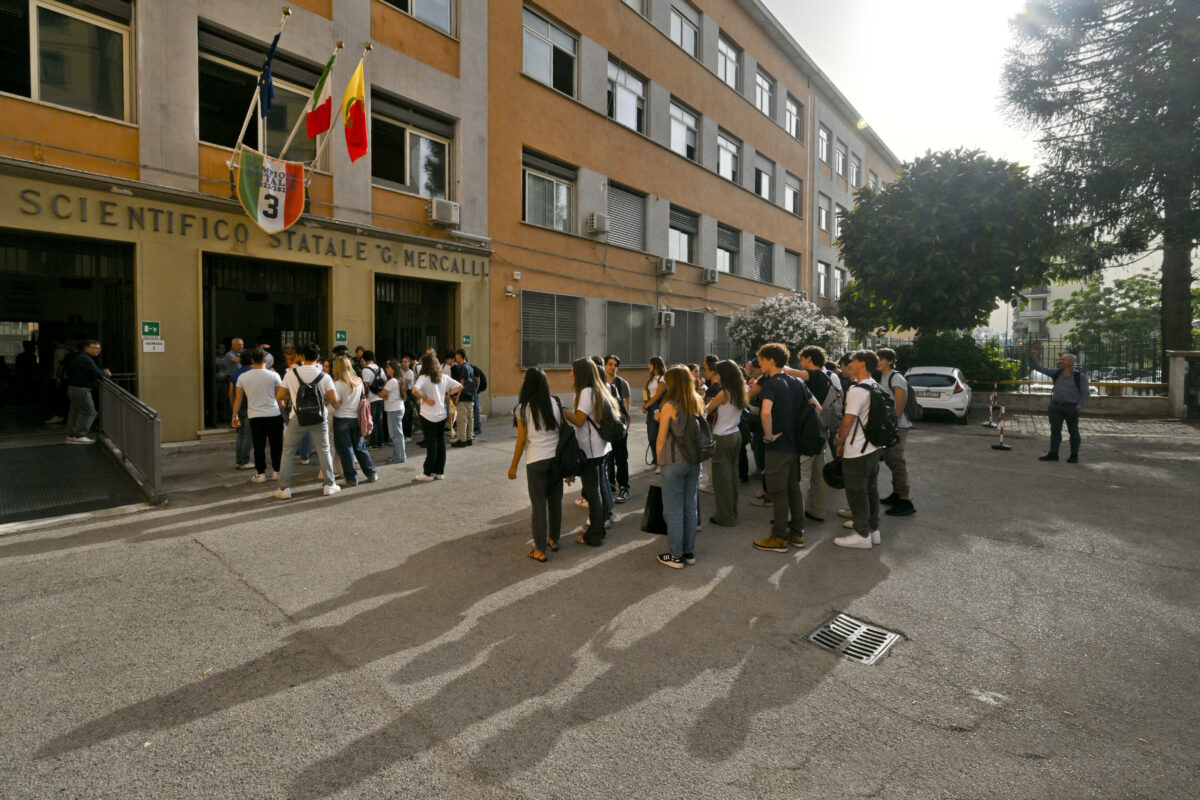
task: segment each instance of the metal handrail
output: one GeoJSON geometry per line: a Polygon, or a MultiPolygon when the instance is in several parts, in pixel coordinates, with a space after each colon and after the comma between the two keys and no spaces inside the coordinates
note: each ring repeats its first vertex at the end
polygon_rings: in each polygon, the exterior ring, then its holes
{"type": "Polygon", "coordinates": [[[114,455],[118,457],[140,486],[151,504],[158,504],[161,499],[161,422],[158,412],[112,380],[100,380],[98,384],[100,403],[100,426],[115,449],[114,455]]]}

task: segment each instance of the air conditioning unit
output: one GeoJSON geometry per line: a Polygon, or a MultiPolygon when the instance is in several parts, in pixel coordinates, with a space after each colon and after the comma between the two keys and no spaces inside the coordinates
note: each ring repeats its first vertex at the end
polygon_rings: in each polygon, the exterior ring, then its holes
{"type": "Polygon", "coordinates": [[[804,290],[796,290],[796,294],[798,294],[803,301],[809,301],[809,292],[804,290]]]}
{"type": "Polygon", "coordinates": [[[675,322],[675,313],[672,311],[659,311],[657,315],[656,328],[669,328],[674,326],[675,322]]]}
{"type": "Polygon", "coordinates": [[[586,232],[591,235],[607,234],[609,230],[609,219],[607,215],[597,212],[590,212],[586,218],[586,232]]]}
{"type": "Polygon", "coordinates": [[[448,200],[435,198],[430,201],[428,208],[428,217],[430,223],[439,225],[456,226],[460,224],[460,207],[458,203],[448,200]]]}
{"type": "Polygon", "coordinates": [[[717,284],[719,280],[719,271],[714,268],[707,268],[703,270],[702,282],[707,285],[717,284]]]}
{"type": "Polygon", "coordinates": [[[664,257],[659,259],[657,267],[657,274],[661,276],[664,275],[674,275],[676,271],[676,264],[675,259],[667,258],[664,257]]]}

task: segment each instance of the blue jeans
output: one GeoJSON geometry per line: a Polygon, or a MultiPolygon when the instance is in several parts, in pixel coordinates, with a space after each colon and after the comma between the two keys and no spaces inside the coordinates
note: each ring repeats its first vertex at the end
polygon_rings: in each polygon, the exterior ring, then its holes
{"type": "Polygon", "coordinates": [[[343,474],[347,485],[357,485],[357,476],[354,465],[356,459],[368,478],[373,477],[376,471],[360,431],[358,416],[351,418],[334,418],[334,445],[343,469],[343,474]]]}
{"type": "Polygon", "coordinates": [[[661,466],[664,516],[668,527],[668,546],[672,556],[681,556],[687,553],[694,553],[697,527],[698,491],[700,464],[681,463],[661,466]]]}
{"type": "Polygon", "coordinates": [[[402,463],[406,461],[406,447],[405,440],[402,428],[404,415],[403,406],[400,411],[386,411],[388,427],[391,433],[393,450],[392,461],[402,463]]]}
{"type": "Polygon", "coordinates": [[[473,396],[474,412],[473,420],[474,424],[474,431],[475,436],[479,436],[481,433],[481,405],[479,392],[473,396]]]}
{"type": "Polygon", "coordinates": [[[67,392],[70,402],[70,409],[67,420],[67,435],[74,438],[86,436],[97,416],[91,388],[69,386],[67,392]]]}
{"type": "Polygon", "coordinates": [[[236,430],[235,453],[235,464],[241,465],[250,463],[253,440],[249,429],[247,404],[244,400],[239,411],[239,416],[243,424],[236,430]]]}

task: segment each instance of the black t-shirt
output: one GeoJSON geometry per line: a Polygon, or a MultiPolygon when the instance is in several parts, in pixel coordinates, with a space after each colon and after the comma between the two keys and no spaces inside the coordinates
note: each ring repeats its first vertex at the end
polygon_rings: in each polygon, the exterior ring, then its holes
{"type": "Polygon", "coordinates": [[[467,384],[468,378],[474,380],[474,372],[468,361],[461,364],[456,363],[452,366],[450,372],[450,377],[464,386],[459,397],[459,402],[469,402],[473,400],[474,396],[473,392],[467,391],[471,384],[467,384]]]}
{"type": "Polygon", "coordinates": [[[830,388],[830,379],[822,369],[814,369],[812,370],[807,370],[808,379],[805,383],[812,395],[816,398],[819,403],[824,403],[830,388]]]}
{"type": "Polygon", "coordinates": [[[771,400],[772,434],[780,434],[779,438],[765,444],[769,450],[784,452],[797,452],[797,422],[805,404],[809,403],[812,395],[807,386],[796,377],[781,372],[773,376],[760,380],[760,396],[763,401],[771,400]]]}

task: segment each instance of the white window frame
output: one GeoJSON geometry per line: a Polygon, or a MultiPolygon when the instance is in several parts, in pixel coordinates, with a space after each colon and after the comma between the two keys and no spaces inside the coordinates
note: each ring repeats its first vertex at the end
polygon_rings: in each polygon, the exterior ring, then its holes
{"type": "Polygon", "coordinates": [[[847,151],[845,145],[838,140],[835,146],[834,157],[834,172],[839,176],[845,177],[846,173],[847,151]]]}
{"type": "Polygon", "coordinates": [[[802,182],[800,178],[789,173],[785,173],[784,184],[784,207],[791,213],[798,217],[802,217],[803,206],[801,198],[802,196],[802,182]]]}
{"type": "Polygon", "coordinates": [[[632,9],[640,15],[644,16],[644,0],[621,0],[624,4],[632,9]]]}
{"type": "Polygon", "coordinates": [[[135,123],[132,67],[133,63],[131,25],[126,25],[76,8],[45,0],[31,0],[29,17],[30,75],[30,100],[50,106],[67,109],[80,113],[93,115],[102,119],[119,119],[115,117],[108,117],[93,111],[44,101],[40,96],[40,75],[39,8],[44,8],[55,13],[73,18],[91,25],[120,34],[122,41],[122,80],[123,114],[120,121],[135,123]]]}
{"type": "Polygon", "coordinates": [[[574,229],[574,204],[575,198],[574,185],[570,182],[528,166],[523,166],[523,179],[525,199],[523,205],[523,214],[522,221],[535,226],[566,233],[572,233],[574,229]],[[567,192],[567,219],[564,227],[559,228],[556,224],[546,225],[530,218],[528,180],[530,176],[548,181],[554,186],[555,196],[560,187],[565,187],[567,192]]]}
{"type": "Polygon", "coordinates": [[[419,185],[412,183],[412,177],[415,171],[412,164],[409,160],[412,147],[411,137],[416,136],[443,144],[446,149],[445,179],[446,199],[455,200],[455,187],[453,162],[454,152],[452,140],[421,129],[409,123],[402,122],[386,115],[372,111],[372,117],[405,130],[404,143],[405,176],[409,183],[399,184],[393,181],[372,176],[372,185],[389,189],[406,194],[429,198],[429,196],[421,193],[419,185]]]}
{"type": "Polygon", "coordinates": [[[692,161],[699,161],[699,116],[672,99],[670,103],[669,114],[670,118],[670,150],[692,161]],[[693,156],[688,156],[686,150],[686,137],[688,131],[692,134],[693,142],[693,156]],[[678,131],[682,131],[683,141],[678,143],[676,135],[678,131]]]}
{"type": "Polygon", "coordinates": [[[835,240],[840,237],[842,216],[846,213],[847,209],[839,204],[835,204],[832,220],[832,236],[835,240]]]}
{"type": "Polygon", "coordinates": [[[830,289],[830,273],[831,265],[823,261],[817,261],[817,268],[818,272],[817,279],[817,293],[819,297],[828,298],[830,289]]]}
{"type": "Polygon", "coordinates": [[[723,35],[719,35],[718,42],[717,76],[725,84],[736,91],[741,92],[740,74],[741,70],[741,50],[723,35]]]}
{"type": "Polygon", "coordinates": [[[645,133],[646,107],[645,103],[646,81],[633,73],[623,66],[611,60],[608,63],[608,92],[612,98],[610,119],[625,127],[640,133],[645,133]],[[620,119],[620,105],[619,100],[621,91],[627,92],[636,99],[636,104],[634,124],[630,125],[620,119]],[[630,83],[636,84],[630,87],[630,83]]]}
{"type": "Polygon", "coordinates": [[[756,195],[769,202],[773,202],[774,162],[772,162],[764,156],[760,156],[763,161],[767,162],[766,165],[760,164],[756,159],[755,168],[755,185],[754,190],[756,195]],[[770,169],[762,169],[767,165],[770,169]]]}
{"type": "Polygon", "coordinates": [[[834,268],[833,300],[838,300],[844,290],[847,279],[847,271],[841,268],[834,268]]]}
{"type": "Polygon", "coordinates": [[[673,3],[670,10],[669,35],[672,41],[683,50],[694,58],[699,58],[700,34],[698,25],[690,18],[679,10],[677,3],[673,3]],[[685,40],[684,34],[685,28],[691,31],[694,44],[693,49],[689,49],[684,42],[685,40]]]}
{"type": "Polygon", "coordinates": [[[574,65],[572,69],[572,90],[569,96],[575,97],[577,93],[579,65],[578,42],[578,37],[563,28],[536,11],[527,6],[523,6],[522,70],[523,74],[555,91],[562,93],[554,84],[554,49],[567,52],[566,48],[560,43],[555,41],[553,34],[556,30],[561,36],[571,41],[572,49],[569,51],[574,65]],[[525,59],[528,51],[524,44],[524,34],[529,34],[535,36],[550,47],[549,82],[543,81],[538,77],[525,70],[525,59]],[[543,22],[548,26],[548,35],[544,35],[539,31],[531,28],[525,24],[525,14],[529,14],[543,22]]]}
{"type": "Polygon", "coordinates": [[[791,95],[787,95],[786,99],[785,116],[785,128],[790,135],[799,141],[803,141],[803,105],[791,95]]]}
{"type": "Polygon", "coordinates": [[[455,12],[456,3],[451,0],[447,5],[447,9],[449,17],[448,21],[448,26],[444,28],[417,15],[414,5],[421,0],[408,0],[407,4],[409,8],[403,8],[393,0],[383,0],[383,2],[396,10],[409,16],[421,23],[450,36],[454,35],[456,17],[455,12]]]}
{"type": "Polygon", "coordinates": [[[823,194],[818,194],[818,229],[826,232],[830,232],[830,216],[832,212],[832,202],[831,198],[823,194]]]}
{"type": "Polygon", "coordinates": [[[756,108],[769,117],[774,117],[774,79],[768,74],[759,69],[756,74],[756,93],[755,102],[756,108]]]}
{"type": "Polygon", "coordinates": [[[869,186],[874,190],[878,191],[880,187],[880,183],[879,178],[873,171],[869,171],[869,186]]]}
{"type": "Polygon", "coordinates": [[[849,162],[849,175],[848,179],[849,185],[853,188],[858,188],[860,185],[862,171],[861,158],[852,153],[849,162]]]}
{"type": "Polygon", "coordinates": [[[830,164],[830,154],[831,132],[828,128],[823,125],[819,125],[818,130],[818,146],[817,150],[819,159],[826,164],[830,164]]]}
{"type": "Polygon", "coordinates": [[[740,182],[740,175],[741,141],[721,132],[718,132],[717,141],[718,156],[717,173],[722,177],[736,184],[740,182]],[[726,174],[722,169],[722,154],[728,155],[732,168],[732,174],[726,174]]]}

